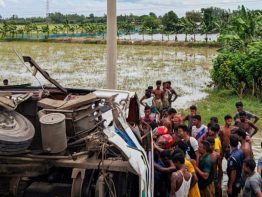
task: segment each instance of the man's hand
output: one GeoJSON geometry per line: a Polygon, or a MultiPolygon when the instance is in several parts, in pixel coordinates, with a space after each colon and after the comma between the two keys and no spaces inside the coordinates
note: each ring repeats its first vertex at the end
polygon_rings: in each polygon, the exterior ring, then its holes
{"type": "Polygon", "coordinates": [[[232,193],[232,187],[228,187],[227,190],[227,194],[231,195],[232,193]]]}
{"type": "Polygon", "coordinates": [[[197,165],[196,160],[192,159],[190,159],[191,162],[194,167],[195,169],[197,165]]]}

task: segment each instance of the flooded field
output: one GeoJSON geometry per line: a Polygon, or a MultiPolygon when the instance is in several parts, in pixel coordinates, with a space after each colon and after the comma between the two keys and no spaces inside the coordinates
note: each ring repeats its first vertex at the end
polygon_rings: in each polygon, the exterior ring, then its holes
{"type": "MultiPolygon", "coordinates": [[[[140,97],[143,93],[145,88],[150,85],[154,85],[156,80],[160,79],[164,81],[168,80],[172,81],[172,85],[177,91],[181,95],[173,107],[182,108],[189,106],[191,102],[204,98],[206,94],[203,90],[210,81],[210,70],[212,67],[212,60],[216,55],[216,49],[204,48],[193,48],[154,46],[135,46],[127,45],[118,47],[118,89],[137,91],[140,97]]],[[[63,85],[68,87],[101,88],[106,88],[106,68],[105,64],[106,60],[106,45],[69,44],[57,43],[32,43],[12,42],[10,43],[0,43],[0,81],[7,77],[11,84],[18,84],[31,82],[35,85],[38,85],[38,81],[34,79],[15,54],[14,49],[21,55],[25,55],[33,57],[39,65],[46,69],[53,78],[57,80],[63,85]]],[[[37,75],[42,83],[46,83],[46,81],[37,75]]]]}

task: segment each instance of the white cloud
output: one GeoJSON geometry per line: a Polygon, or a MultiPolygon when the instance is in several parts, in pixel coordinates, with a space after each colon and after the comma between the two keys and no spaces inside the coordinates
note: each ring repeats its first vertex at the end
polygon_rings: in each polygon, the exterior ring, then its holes
{"type": "Polygon", "coordinates": [[[5,1],[4,0],[0,0],[0,7],[5,7],[5,1]]]}

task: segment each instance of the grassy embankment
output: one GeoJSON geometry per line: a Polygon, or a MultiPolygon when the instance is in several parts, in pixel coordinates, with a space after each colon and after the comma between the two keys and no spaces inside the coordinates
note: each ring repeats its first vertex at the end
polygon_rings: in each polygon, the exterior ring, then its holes
{"type": "MultiPolygon", "coordinates": [[[[232,115],[233,116],[236,111],[235,104],[236,102],[241,100],[244,104],[244,109],[255,114],[260,117],[260,119],[257,123],[256,125],[258,126],[259,130],[259,134],[256,135],[256,137],[261,137],[262,125],[262,102],[255,98],[245,96],[242,100],[232,92],[227,90],[213,90],[208,92],[209,96],[206,98],[198,102],[197,103],[198,110],[202,117],[204,123],[207,124],[209,121],[210,117],[214,116],[218,117],[219,121],[221,125],[224,123],[224,116],[228,114],[232,115]]],[[[182,113],[186,113],[185,111],[182,113]]]]}
{"type": "MultiPolygon", "coordinates": [[[[177,47],[175,46],[182,47],[201,47],[218,48],[222,45],[218,42],[213,41],[211,42],[206,42],[202,41],[194,42],[174,41],[166,41],[146,40],[147,41],[139,40],[118,40],[118,44],[121,45],[137,45],[158,46],[172,46],[177,47]]],[[[6,39],[0,40],[0,41],[5,42],[19,41],[24,42],[40,42],[61,43],[67,43],[88,44],[106,44],[106,40],[101,39],[87,38],[70,38],[66,37],[64,38],[58,38],[38,39],[28,39],[22,38],[24,39],[6,39]]]]}

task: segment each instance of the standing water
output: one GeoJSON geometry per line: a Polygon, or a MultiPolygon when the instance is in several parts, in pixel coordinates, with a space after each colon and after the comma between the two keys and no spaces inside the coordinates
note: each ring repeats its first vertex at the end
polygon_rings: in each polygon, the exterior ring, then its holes
{"type": "MultiPolygon", "coordinates": [[[[201,99],[207,95],[203,90],[210,81],[210,70],[212,67],[212,60],[216,54],[216,49],[204,48],[173,47],[161,46],[137,46],[126,45],[118,47],[118,60],[117,65],[118,75],[118,89],[136,91],[140,97],[148,85],[155,85],[155,80],[160,80],[165,81],[170,80],[180,96],[175,103],[173,107],[180,108],[184,108],[190,105],[193,101],[201,99]]],[[[28,83],[30,80],[34,85],[38,85],[37,82],[25,68],[14,53],[14,49],[22,55],[30,56],[55,79],[63,85],[67,87],[102,88],[106,88],[106,45],[73,44],[59,43],[32,43],[13,42],[9,43],[0,43],[0,81],[7,77],[11,84],[28,83]]],[[[48,83],[39,75],[38,77],[42,83],[48,83]]]]}

